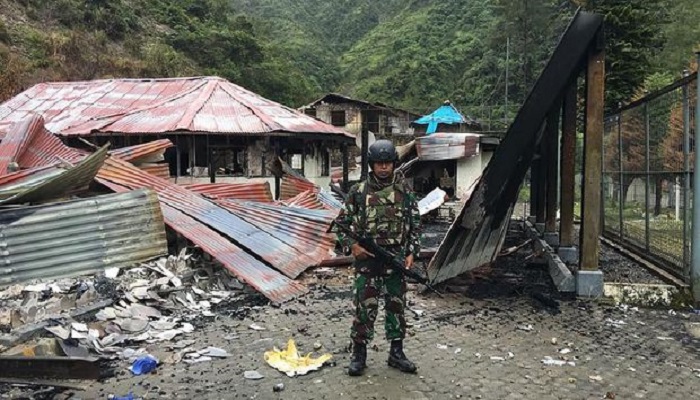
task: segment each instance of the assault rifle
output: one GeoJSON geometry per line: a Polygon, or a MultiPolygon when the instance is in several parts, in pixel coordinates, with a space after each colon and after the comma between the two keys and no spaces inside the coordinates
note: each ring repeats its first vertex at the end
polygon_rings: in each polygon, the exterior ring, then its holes
{"type": "Polygon", "coordinates": [[[406,269],[404,261],[397,256],[379,245],[370,237],[360,235],[354,232],[348,227],[334,221],[328,231],[333,231],[333,226],[337,226],[339,228],[348,236],[357,241],[359,245],[374,255],[374,257],[391,265],[395,269],[399,271],[407,277],[414,279],[436,294],[440,297],[443,297],[441,293],[431,285],[429,280],[411,269],[406,269]]]}

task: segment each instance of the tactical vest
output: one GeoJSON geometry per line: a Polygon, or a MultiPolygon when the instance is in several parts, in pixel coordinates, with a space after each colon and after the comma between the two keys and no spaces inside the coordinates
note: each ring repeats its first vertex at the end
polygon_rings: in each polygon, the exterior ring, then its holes
{"type": "Polygon", "coordinates": [[[409,215],[408,198],[399,184],[393,184],[373,193],[368,193],[367,182],[362,182],[358,188],[356,202],[359,207],[362,229],[375,240],[378,245],[387,247],[400,246],[405,243],[407,222],[409,215]]]}

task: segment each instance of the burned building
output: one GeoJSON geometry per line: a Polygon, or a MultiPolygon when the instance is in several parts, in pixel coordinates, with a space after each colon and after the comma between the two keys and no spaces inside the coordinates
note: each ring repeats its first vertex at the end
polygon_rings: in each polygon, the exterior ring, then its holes
{"type": "Polygon", "coordinates": [[[374,136],[387,137],[392,137],[399,140],[409,138],[413,135],[413,129],[409,124],[420,115],[409,111],[379,103],[374,103],[356,99],[338,93],[329,93],[321,98],[301,108],[303,112],[320,120],[359,136],[364,132],[371,132],[374,136]]]}
{"type": "Polygon", "coordinates": [[[0,135],[12,124],[32,114],[40,114],[46,120],[46,128],[72,146],[85,147],[87,142],[97,146],[110,142],[115,149],[168,138],[176,145],[166,150],[164,161],[154,162],[149,172],[168,177],[175,183],[184,183],[260,181],[269,183],[276,193],[275,180],[267,166],[278,157],[287,162],[291,167],[311,181],[321,186],[327,186],[330,181],[330,153],[354,142],[355,136],[344,130],[267,99],[219,77],[194,77],[158,79],[114,79],[79,82],[57,82],[37,84],[0,105],[0,135]]]}

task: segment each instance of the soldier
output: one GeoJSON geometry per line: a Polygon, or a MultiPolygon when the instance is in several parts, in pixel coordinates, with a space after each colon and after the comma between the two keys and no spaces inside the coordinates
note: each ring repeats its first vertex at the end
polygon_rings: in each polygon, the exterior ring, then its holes
{"type": "MultiPolygon", "coordinates": [[[[355,232],[362,232],[374,239],[377,244],[405,259],[405,268],[411,268],[419,251],[420,241],[420,218],[414,194],[399,175],[393,172],[399,157],[393,144],[387,140],[378,140],[369,147],[368,161],[371,169],[368,179],[354,186],[348,195],[344,212],[339,217],[339,221],[355,232]]],[[[406,327],[404,312],[405,306],[406,282],[403,274],[376,260],[373,255],[351,238],[339,233],[339,239],[345,250],[349,249],[355,259],[354,267],[356,272],[353,302],[355,308],[351,334],[353,345],[352,359],[348,369],[349,376],[361,376],[366,366],[366,346],[373,338],[380,293],[384,292],[385,304],[385,334],[391,345],[387,364],[404,372],[415,373],[417,368],[404,354],[403,349],[406,327]]]]}

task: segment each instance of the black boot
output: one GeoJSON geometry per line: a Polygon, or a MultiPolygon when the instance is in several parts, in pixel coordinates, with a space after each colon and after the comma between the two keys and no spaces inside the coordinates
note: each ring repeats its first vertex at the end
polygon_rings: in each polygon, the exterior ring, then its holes
{"type": "Polygon", "coordinates": [[[362,375],[366,367],[367,349],[365,344],[357,343],[353,343],[353,352],[351,362],[348,369],[348,374],[351,376],[358,376],[362,375]]]}
{"type": "Polygon", "coordinates": [[[391,341],[391,347],[388,360],[388,365],[391,367],[396,368],[403,372],[411,373],[415,373],[417,369],[414,363],[407,359],[407,358],[403,351],[403,342],[400,340],[391,341]]]}

